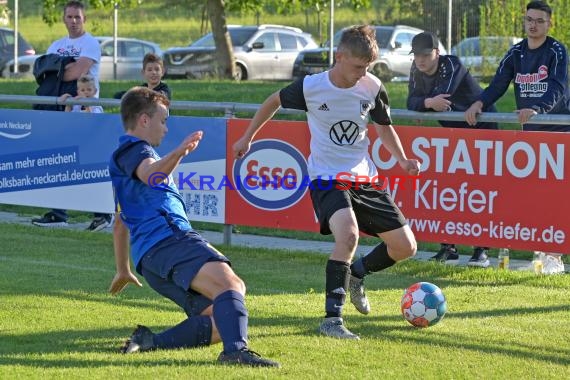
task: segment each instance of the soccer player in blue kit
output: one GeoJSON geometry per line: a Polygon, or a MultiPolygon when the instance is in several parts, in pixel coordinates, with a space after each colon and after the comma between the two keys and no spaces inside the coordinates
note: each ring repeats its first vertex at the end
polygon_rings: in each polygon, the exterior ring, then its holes
{"type": "Polygon", "coordinates": [[[415,254],[417,246],[414,236],[403,215],[385,188],[377,183],[361,183],[357,178],[373,178],[377,176],[377,169],[368,152],[370,141],[367,134],[369,119],[373,121],[382,143],[397,160],[401,168],[410,175],[419,175],[420,167],[418,160],[407,158],[397,135],[391,124],[388,95],[381,81],[367,70],[379,54],[374,28],[364,25],[349,28],[344,31],[336,52],[336,63],[332,69],[300,79],[268,97],[254,116],[245,133],[233,146],[234,157],[241,158],[250,150],[252,140],[259,129],[269,120],[280,107],[305,110],[311,136],[308,168],[311,184],[310,189],[314,210],[318,218],[322,234],[334,234],[335,244],[326,266],[325,293],[325,316],[319,327],[320,334],[336,338],[356,340],[360,337],[346,328],[342,316],[343,308],[348,291],[352,303],[360,313],[366,314],[370,313],[370,305],[364,291],[363,280],[366,275],[383,270],[415,254]],[[382,242],[369,253],[351,264],[359,238],[359,231],[381,238],[382,242]],[[349,183],[334,180],[339,173],[350,174],[349,183]]]}
{"type": "Polygon", "coordinates": [[[114,229],[114,247],[117,272],[111,283],[110,292],[115,295],[130,283],[142,286],[130,268],[129,249],[137,272],[141,274],[155,291],[179,305],[187,313],[187,318],[176,326],[156,334],[144,326],[138,326],[122,349],[123,353],[161,349],[171,349],[203,346],[219,342],[223,342],[223,351],[218,358],[220,363],[267,367],[279,367],[278,363],[264,358],[247,347],[248,312],[245,305],[245,284],[232,270],[229,260],[193,230],[187,218],[184,202],[171,175],[183,158],[196,149],[203,135],[202,131],[195,132],[186,137],[177,148],[161,158],[153,148],[159,145],[167,132],[166,122],[168,115],[169,100],[164,94],[145,87],[135,87],[124,95],[121,102],[121,114],[125,135],[120,137],[118,149],[113,153],[110,165],[110,173],[114,191],[117,211],[114,229]],[[157,175],[162,175],[162,181],[155,183],[157,175]]]}

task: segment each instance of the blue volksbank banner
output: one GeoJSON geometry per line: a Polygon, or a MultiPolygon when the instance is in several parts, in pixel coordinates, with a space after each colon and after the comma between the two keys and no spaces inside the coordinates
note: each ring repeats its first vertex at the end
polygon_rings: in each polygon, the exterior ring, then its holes
{"type": "MultiPolygon", "coordinates": [[[[109,160],[118,143],[118,138],[124,133],[119,114],[95,114],[1,109],[0,114],[0,203],[100,212],[112,212],[114,208],[109,171],[109,160]]],[[[173,180],[184,176],[184,172],[196,172],[203,175],[222,176],[225,170],[226,120],[221,118],[170,117],[166,123],[169,130],[158,151],[162,156],[173,149],[189,134],[197,130],[204,130],[204,137],[198,149],[183,160],[178,172],[172,174],[173,180]]],[[[191,219],[223,223],[225,199],[222,192],[206,191],[200,193],[184,194],[191,219]]]]}

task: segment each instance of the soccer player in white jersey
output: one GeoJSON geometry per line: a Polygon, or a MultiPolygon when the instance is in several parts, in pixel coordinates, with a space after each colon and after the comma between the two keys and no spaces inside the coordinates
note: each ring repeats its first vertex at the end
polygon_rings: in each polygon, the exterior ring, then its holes
{"type": "Polygon", "coordinates": [[[322,334],[340,339],[359,339],[358,335],[351,332],[344,326],[342,311],[346,296],[350,292],[351,301],[360,313],[369,314],[370,306],[364,292],[363,279],[365,275],[385,269],[415,254],[417,247],[415,238],[404,217],[382,185],[357,182],[357,176],[366,176],[372,180],[377,174],[377,170],[368,152],[370,142],[367,136],[368,126],[370,118],[383,144],[398,161],[399,165],[410,175],[418,175],[421,169],[418,160],[407,158],[398,137],[391,124],[388,95],[381,81],[368,71],[369,65],[378,57],[378,48],[374,29],[369,26],[363,25],[345,29],[335,55],[336,63],[330,70],[300,79],[269,96],[256,113],[243,136],[233,146],[233,153],[236,158],[242,158],[249,151],[251,143],[257,132],[275,113],[281,107],[305,110],[311,135],[308,169],[312,181],[310,188],[314,209],[319,221],[321,234],[334,234],[335,244],[326,266],[326,286],[325,317],[318,329],[322,334]],[[352,263],[360,232],[380,237],[383,241],[367,255],[352,263]],[[339,173],[343,173],[342,181],[337,180],[339,173]]]}

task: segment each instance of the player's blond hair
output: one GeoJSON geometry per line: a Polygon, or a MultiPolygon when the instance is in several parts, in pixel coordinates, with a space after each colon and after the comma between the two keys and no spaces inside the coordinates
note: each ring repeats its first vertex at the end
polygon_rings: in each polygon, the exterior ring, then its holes
{"type": "Polygon", "coordinates": [[[369,63],[377,59],[379,51],[378,45],[376,39],[376,33],[374,28],[369,25],[357,25],[345,29],[341,37],[338,47],[338,51],[342,52],[346,52],[355,57],[365,60],[369,63]]]}

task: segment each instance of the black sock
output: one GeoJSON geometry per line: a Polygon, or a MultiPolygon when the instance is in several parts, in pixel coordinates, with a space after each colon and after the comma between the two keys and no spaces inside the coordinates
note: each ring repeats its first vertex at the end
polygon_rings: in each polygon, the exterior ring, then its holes
{"type": "Polygon", "coordinates": [[[389,267],[397,263],[388,254],[386,243],[383,242],[378,245],[367,255],[357,260],[351,265],[350,270],[352,275],[358,278],[362,278],[371,273],[380,271],[389,267]]]}
{"type": "Polygon", "coordinates": [[[349,265],[348,263],[334,260],[328,260],[326,267],[326,300],[325,304],[326,318],[333,317],[340,317],[342,314],[342,309],[345,302],[350,272],[349,265]]]}

